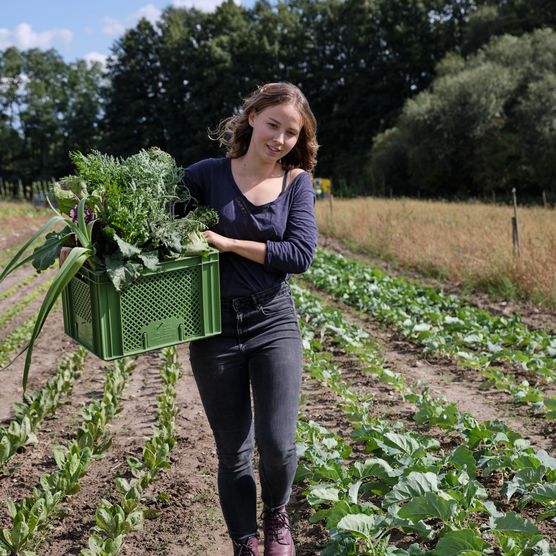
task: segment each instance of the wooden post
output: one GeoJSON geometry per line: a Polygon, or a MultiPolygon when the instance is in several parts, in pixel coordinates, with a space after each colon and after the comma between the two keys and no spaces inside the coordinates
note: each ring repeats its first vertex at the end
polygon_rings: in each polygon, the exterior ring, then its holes
{"type": "Polygon", "coordinates": [[[335,232],[335,224],[333,210],[333,201],[332,186],[330,186],[329,199],[329,207],[330,225],[330,229],[333,236],[334,230],[335,232]]]}
{"type": "Polygon", "coordinates": [[[514,214],[512,217],[512,236],[514,255],[519,256],[520,254],[519,239],[518,225],[517,216],[517,207],[516,188],[512,188],[514,214]]]}
{"type": "Polygon", "coordinates": [[[547,199],[546,192],[543,188],[542,192],[542,196],[543,204],[544,208],[548,208],[548,204],[547,199]]]}

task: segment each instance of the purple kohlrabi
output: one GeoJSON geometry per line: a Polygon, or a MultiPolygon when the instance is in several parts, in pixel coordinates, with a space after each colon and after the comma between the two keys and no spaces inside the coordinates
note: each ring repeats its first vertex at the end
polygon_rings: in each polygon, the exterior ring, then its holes
{"type": "MultiPolygon", "coordinates": [[[[89,223],[91,221],[95,219],[95,215],[93,211],[89,208],[85,206],[84,211],[84,213],[85,223],[89,223]]],[[[74,223],[77,223],[78,218],[77,209],[77,204],[74,208],[70,209],[69,215],[74,223]]]]}

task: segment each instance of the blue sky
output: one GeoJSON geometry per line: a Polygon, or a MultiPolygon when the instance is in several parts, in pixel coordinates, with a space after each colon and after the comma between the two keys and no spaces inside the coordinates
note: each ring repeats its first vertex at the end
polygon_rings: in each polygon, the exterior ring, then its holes
{"type": "MultiPolygon", "coordinates": [[[[68,63],[78,58],[102,60],[110,54],[110,45],[129,27],[133,27],[142,15],[154,23],[162,11],[168,5],[194,7],[210,12],[223,0],[93,0],[89,2],[81,2],[73,0],[0,0],[0,51],[12,45],[24,50],[33,47],[44,49],[55,48],[68,63]]],[[[242,0],[241,4],[251,8],[255,0],[242,0]]]]}

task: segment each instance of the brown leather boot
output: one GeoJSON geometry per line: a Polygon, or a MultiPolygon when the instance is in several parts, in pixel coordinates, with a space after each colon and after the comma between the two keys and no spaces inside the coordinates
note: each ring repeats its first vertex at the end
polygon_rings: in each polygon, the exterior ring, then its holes
{"type": "Polygon", "coordinates": [[[260,556],[259,549],[259,540],[257,536],[253,536],[246,539],[242,539],[241,541],[233,541],[234,549],[234,556],[260,556]]]}
{"type": "Polygon", "coordinates": [[[291,534],[291,529],[287,512],[286,513],[285,505],[273,511],[265,510],[262,515],[263,521],[264,543],[264,556],[295,556],[295,549],[293,540],[291,534]]]}

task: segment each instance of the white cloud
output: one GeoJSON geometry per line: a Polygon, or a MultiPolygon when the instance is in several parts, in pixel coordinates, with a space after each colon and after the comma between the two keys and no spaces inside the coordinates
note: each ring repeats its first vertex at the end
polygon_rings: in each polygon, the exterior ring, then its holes
{"type": "Polygon", "coordinates": [[[0,28],[0,50],[11,46],[15,46],[20,49],[24,50],[32,48],[48,49],[52,47],[56,44],[66,47],[73,41],[73,32],[67,29],[52,29],[40,32],[33,31],[32,27],[27,23],[21,23],[16,26],[14,32],[4,28],[0,28]]]}
{"type": "Polygon", "coordinates": [[[88,53],[84,56],[83,57],[84,60],[91,63],[94,62],[100,62],[103,67],[106,67],[107,55],[97,52],[93,51],[88,53]]]}
{"type": "Polygon", "coordinates": [[[121,35],[125,31],[125,27],[122,23],[115,19],[110,17],[104,17],[103,20],[102,31],[105,35],[112,36],[116,36],[121,35]]]}
{"type": "Polygon", "coordinates": [[[104,34],[111,36],[118,36],[124,33],[126,29],[135,26],[140,19],[143,18],[147,19],[153,25],[161,18],[162,11],[152,4],[148,4],[129,15],[123,21],[110,17],[104,17],[102,30],[104,34]]]}
{"type": "MultiPolygon", "coordinates": [[[[202,11],[211,12],[215,10],[224,0],[173,0],[171,4],[175,7],[190,8],[196,8],[202,11]]],[[[235,0],[235,4],[241,4],[241,1],[235,0]]]]}
{"type": "MultiPolygon", "coordinates": [[[[141,18],[145,18],[153,25],[159,20],[162,14],[161,10],[152,4],[147,4],[144,6],[127,16],[124,20],[120,20],[107,16],[103,18],[103,23],[102,30],[104,34],[114,37],[122,35],[126,29],[130,28],[136,25],[141,18]]],[[[173,7],[196,8],[202,11],[209,12],[213,11],[225,0],[172,0],[173,7]]],[[[241,0],[233,0],[240,6],[241,0]]]]}
{"type": "Polygon", "coordinates": [[[148,4],[137,11],[128,18],[128,20],[132,20],[135,24],[139,19],[143,18],[147,19],[153,25],[160,19],[162,12],[161,10],[157,8],[152,4],[148,4]]]}

